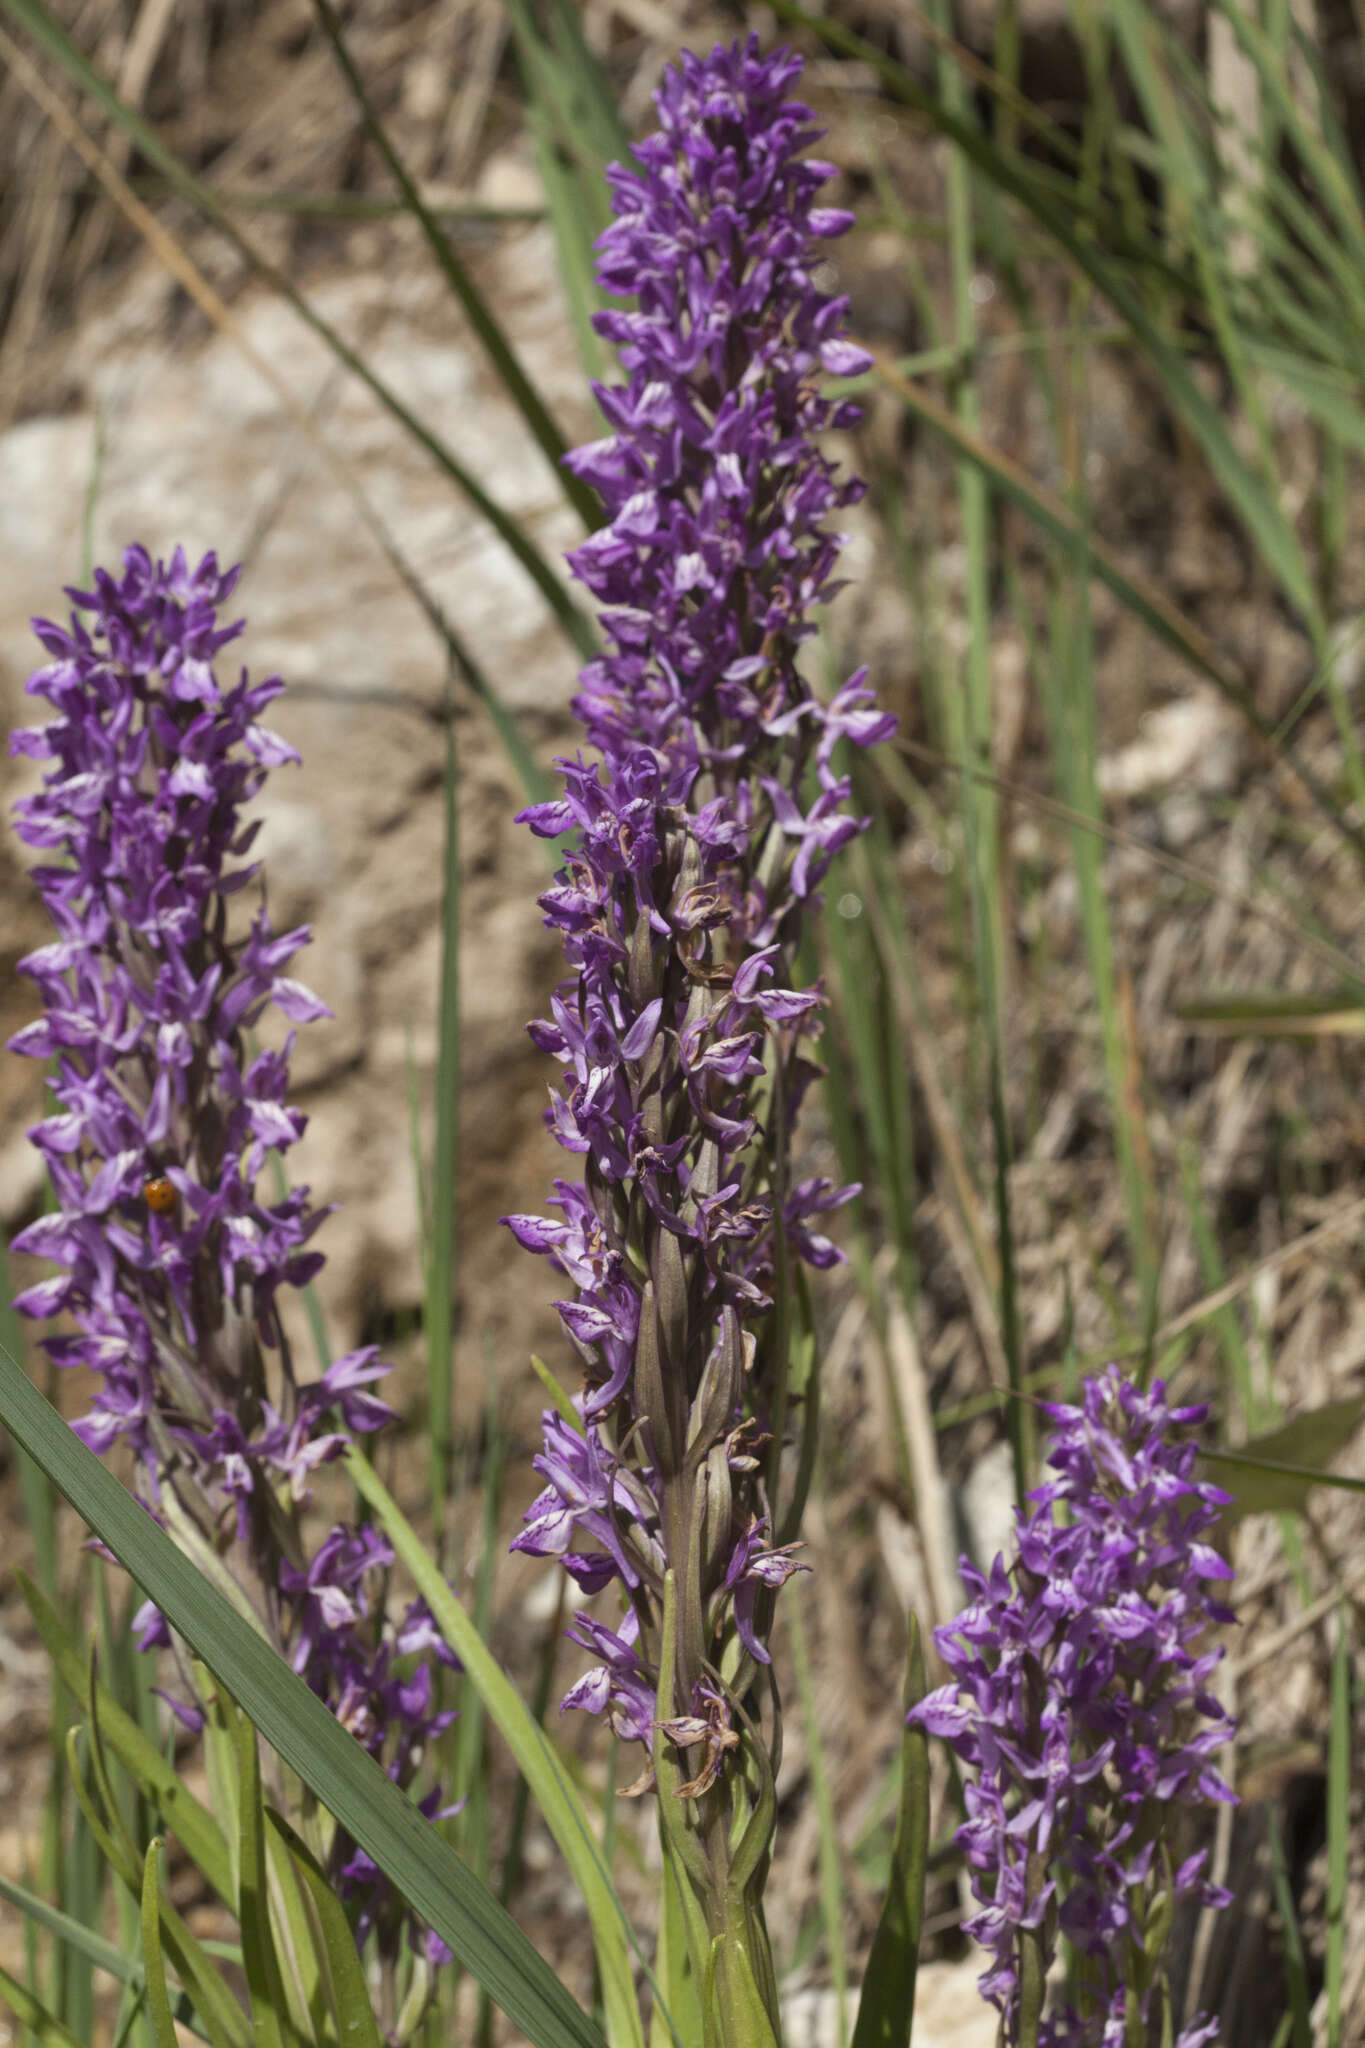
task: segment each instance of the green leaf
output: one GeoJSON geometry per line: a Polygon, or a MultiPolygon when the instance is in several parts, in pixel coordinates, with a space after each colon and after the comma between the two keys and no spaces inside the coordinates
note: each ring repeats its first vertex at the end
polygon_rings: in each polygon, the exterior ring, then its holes
{"type": "Polygon", "coordinates": [[[84,2044],[58,2020],[20,1983],[0,1966],[0,1998],[28,2030],[41,2048],[86,2048],[84,2044]]]}
{"type": "Polygon", "coordinates": [[[843,1927],[844,1892],[836,1810],[828,1772],[811,1675],[808,1643],[800,1601],[789,1598],[784,1607],[795,1672],[802,1726],[805,1737],[812,1795],[817,1812],[821,1911],[832,1987],[836,2004],[836,2032],[839,2048],[847,2048],[847,1969],[843,1927]]]}
{"type": "Polygon", "coordinates": [[[1365,1482],[1327,1471],[1331,1460],[1346,1446],[1365,1415],[1365,1397],[1357,1396],[1330,1403],[1302,1414],[1281,1427],[1228,1451],[1203,1451],[1202,1457],[1227,1471],[1219,1479],[1235,1497],[1228,1514],[1234,1517],[1257,1512],[1303,1512],[1309,1490],[1314,1484],[1335,1483],[1351,1490],[1365,1490],[1365,1482]]]}
{"type": "Polygon", "coordinates": [[[601,523],[601,509],[595,493],[562,464],[568,445],[523,369],[498,321],[427,205],[377,112],[349,50],[338,16],[330,0],[313,0],[315,8],[370,135],[383,156],[402,193],[405,206],[418,223],[437,262],[455,294],[504,387],[545,456],[566,499],[589,530],[601,523]]]}
{"type": "Polygon", "coordinates": [[[165,176],[173,188],[217,228],[258,275],[291,306],[351,374],[359,378],[402,427],[424,449],[495,531],[535,584],[570,643],[586,658],[595,653],[597,642],[593,627],[571,598],[551,565],[511,515],[488,495],[475,476],[300,293],[287,274],[268,262],[238,229],[207,186],[193,176],[133,109],[124,103],[81,53],[42,0],[0,0],[0,5],[133,140],[143,156],[165,176]]]}
{"type": "Polygon", "coordinates": [[[1353,991],[1343,990],[1317,995],[1292,994],[1276,991],[1225,992],[1175,1007],[1175,1015],[1185,1022],[1202,1025],[1213,1033],[1264,1038],[1360,1035],[1365,1032],[1365,1009],[1353,991]]]}
{"type": "Polygon", "coordinates": [[[1312,2048],[1311,2001],[1305,1956],[1297,1909],[1274,1804],[1268,1802],[1265,1808],[1268,1844],[1276,1905],[1281,1921],[1285,1976],[1290,2005],[1288,2034],[1295,2048],[1312,2048]]]}
{"type": "MultiPolygon", "coordinates": [[[[15,1907],[29,1922],[50,1932],[59,1943],[81,1955],[97,1968],[124,1984],[134,2001],[134,2010],[146,1993],[146,1974],[143,1964],[104,1937],[46,1902],[39,1896],[0,1874],[0,1897],[15,1907]]],[[[175,2003],[175,2018],[203,2038],[208,2037],[187,1996],[181,1993],[175,2003]]],[[[229,1949],[230,1959],[240,1961],[240,1953],[229,1949]]]]}
{"type": "Polygon", "coordinates": [[[532,1354],[530,1358],[531,1365],[558,1414],[578,1434],[583,1437],[586,1433],[584,1421],[575,1408],[570,1395],[560,1383],[549,1366],[539,1356],[532,1354]]]}
{"type": "Polygon", "coordinates": [[[276,1841],[288,1856],[306,1890],[317,1917],[327,1968],[327,1990],[341,2048],[384,2048],[371,2006],[369,1991],[353,1933],[334,1888],[312,1854],[287,1821],[272,1808],[266,1808],[266,1819],[276,1841]]]}
{"type": "Polygon", "coordinates": [[[156,2048],[177,2048],[177,2034],[169,1999],[164,1959],[161,1943],[159,1875],[160,1838],[154,1838],[146,1851],[141,1902],[141,1929],[146,1981],[146,2005],[151,2017],[156,2048]]]}
{"type": "MultiPolygon", "coordinates": [[[[205,1580],[9,1360],[0,1353],[0,1420],[57,1484],[76,1511],[115,1554],[226,1691],[230,1692],[275,1749],[468,1967],[536,2048],[601,2048],[601,2035],[491,1893],[472,1877],[449,1846],[251,1625],[205,1580]]],[[[352,1473],[359,1485],[364,1469],[353,1459],[352,1473]]]]}
{"type": "MultiPolygon", "coordinates": [[[[234,1890],[226,1842],[213,1816],[189,1791],[166,1760],[98,1680],[95,1687],[102,1737],[155,1806],[168,1830],[174,1834],[224,1904],[233,1902],[234,1890]]],[[[16,1573],[17,1582],[57,1677],[78,1703],[85,1698],[85,1674],[82,1661],[68,1639],[52,1602],[23,1572],[16,1573]]]]}
{"type": "Polygon", "coordinates": [[[273,1942],[265,1857],[265,1831],[256,1730],[244,1715],[236,1716],[237,1773],[239,1794],[240,1853],[239,1858],[240,1883],[238,1915],[252,2017],[259,2048],[284,2048],[284,1999],[282,1978],[273,1942]]]}
{"type": "Polygon", "coordinates": [[[375,1516],[431,1610],[440,1631],[462,1661],[467,1678],[511,1750],[582,1893],[589,1915],[602,1982],[608,2039],[613,2048],[643,2048],[643,2033],[633,1979],[623,1910],[603,1866],[587,1814],[557,1762],[545,1734],[487,1648],[472,1621],[373,1469],[352,1454],[347,1461],[352,1482],[375,1516]]]}
{"type": "MultiPolygon", "coordinates": [[[[214,2048],[252,2048],[246,2018],[217,1972],[212,1969],[204,1951],[179,1914],[163,1898],[158,1906],[162,1939],[184,1984],[191,1990],[214,2048]]],[[[68,1731],[67,1746],[73,1792],[93,1838],[109,1867],[139,1901],[144,1893],[144,1873],[133,1850],[126,1842],[111,1835],[99,1816],[80,1773],[77,1747],[80,1731],[74,1727],[68,1731]]]]}
{"type": "MultiPolygon", "coordinates": [[[[851,2048],[907,2048],[911,2038],[917,1966],[923,1914],[929,1835],[929,1769],[927,1736],[922,1728],[906,1728],[901,1743],[901,1787],[888,1887],[864,1976],[851,2048]]],[[[907,1711],[925,1696],[927,1685],[922,1642],[917,1617],[910,1615],[904,1703],[907,1711]]]]}
{"type": "Polygon", "coordinates": [[[1327,1791],[1327,1885],[1325,1905],[1326,1929],[1324,1971],[1327,1999],[1326,2048],[1342,2048],[1342,2015],[1345,1968],[1346,1919],[1351,1831],[1350,1805],[1352,1729],[1351,1672],[1348,1617],[1350,1610],[1344,1601],[1338,1605],[1336,1641],[1332,1669],[1327,1791]]]}
{"type": "Polygon", "coordinates": [[[454,1450],[454,1294],[456,1277],[460,1140],[461,1009],[460,978],[461,954],[460,914],[461,876],[458,810],[458,764],[453,700],[447,691],[443,796],[443,871],[435,1117],[430,1234],[425,1254],[423,1335],[426,1355],[430,1444],[430,1498],[438,1552],[444,1543],[454,1450]]]}
{"type": "Polygon", "coordinates": [[[876,375],[920,419],[944,439],[961,456],[984,470],[997,494],[1011,502],[1054,542],[1070,549],[1083,546],[1088,568],[1156,635],[1208,678],[1305,788],[1342,836],[1360,853],[1365,847],[1365,840],[1318,777],[1276,733],[1273,722],[1263,714],[1239,676],[1197,624],[1186,617],[1159,586],[1125,564],[1117,552],[1092,533],[1084,532],[1070,508],[1054,493],[1033,481],[1019,465],[966,427],[930,393],[887,362],[878,361],[876,375]]]}

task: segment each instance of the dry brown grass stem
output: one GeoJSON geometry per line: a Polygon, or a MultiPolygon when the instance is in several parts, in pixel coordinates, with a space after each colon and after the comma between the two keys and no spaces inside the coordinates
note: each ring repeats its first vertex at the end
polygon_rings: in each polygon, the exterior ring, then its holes
{"type": "Polygon", "coordinates": [[[892,743],[900,754],[950,774],[964,775],[1015,803],[1070,829],[1084,830],[1114,847],[1136,854],[1155,867],[1273,928],[1306,954],[1348,981],[1360,981],[1360,966],[1343,949],[1305,929],[1268,897],[1242,891],[1195,864],[1111,823],[1075,809],[1023,783],[979,767],[970,767],[928,745],[899,734],[892,743]]]}

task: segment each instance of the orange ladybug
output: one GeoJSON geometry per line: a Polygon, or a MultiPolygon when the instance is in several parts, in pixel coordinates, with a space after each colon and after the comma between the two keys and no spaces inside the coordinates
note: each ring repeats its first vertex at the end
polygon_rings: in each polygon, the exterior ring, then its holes
{"type": "Polygon", "coordinates": [[[176,1192],[170,1180],[163,1175],[157,1175],[145,1180],[142,1191],[144,1200],[148,1208],[156,1214],[164,1216],[172,1212],[176,1204],[176,1192]]]}

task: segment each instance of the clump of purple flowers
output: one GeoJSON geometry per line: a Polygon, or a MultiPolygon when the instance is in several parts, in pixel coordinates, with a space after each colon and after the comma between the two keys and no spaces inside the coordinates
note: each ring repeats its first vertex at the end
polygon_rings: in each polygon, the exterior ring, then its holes
{"type": "MultiPolygon", "coordinates": [[[[414,1779],[424,1748],[451,1716],[436,1710],[430,1658],[454,1662],[420,1602],[394,1627],[376,1607],[376,1589],[394,1554],[374,1528],[338,1525],[309,1553],[301,1518],[314,1471],[393,1418],[371,1387],[388,1369],[369,1346],[334,1361],[318,1380],[300,1386],[276,1303],[281,1287],[303,1287],[324,1263],[309,1243],[326,1214],[301,1186],[270,1202],[256,1190],[268,1154],[286,1152],[307,1121],[286,1099],[293,1030],[279,1049],[248,1050],[248,1033],[273,1010],[295,1025],[330,1013],[288,970],[309,929],[274,932],[263,900],[239,930],[230,903],[259,878],[246,856],[259,828],[241,816],[271,768],[299,757],[259,720],[282,682],[219,684],[215,663],[243,626],[217,622],[239,572],[221,573],[212,553],[192,569],[179,549],[166,565],[131,547],[120,579],[98,569],[93,592],[73,591],[70,631],[42,619],[34,627],[51,659],[26,685],[55,715],[10,737],[11,751],[53,762],[40,791],[16,805],[18,835],[47,858],[32,871],[58,935],[19,964],[39,987],[45,1014],[11,1039],[12,1050],[53,1062],[50,1086],[59,1108],[30,1131],[50,1174],[56,1207],[20,1233],[13,1248],[51,1259],[65,1270],[23,1292],[14,1305],[33,1318],[66,1314],[75,1328],[41,1341],[55,1362],[100,1376],[90,1412],[74,1426],[99,1453],[122,1441],[135,1456],[139,1498],[221,1582],[224,1572],[269,1639],[401,1785],[414,1779]]],[[[344,1842],[337,1864],[358,1898],[360,1930],[396,1927],[400,1909],[344,1842]]],[[[144,1649],[170,1643],[163,1619],[149,1605],[137,1619],[144,1649]]],[[[203,1718],[192,1701],[171,1703],[193,1727],[203,1718]]]]}
{"type": "Polygon", "coordinates": [[[607,650],[583,670],[575,706],[593,755],[560,762],[565,793],[522,814],[541,836],[571,835],[566,865],[541,902],[571,970],[531,1037],[564,1068],[547,1120],[583,1178],[555,1181],[556,1218],[508,1217],[519,1242],[550,1259],[574,1289],[558,1310],[585,1377],[574,1426],[550,1413],[538,1467],[546,1483],[516,1547],[560,1559],[586,1593],[616,1584],[626,1603],[618,1625],[580,1617],[576,1636],[599,1660],[564,1702],[607,1714],[617,1734],[654,1750],[659,1726],[689,1758],[685,1795],[701,1799],[739,1751],[738,1707],[766,1667],[774,1593],[795,1569],[775,1487],[783,1436],[794,1415],[788,1385],[790,1261],[829,1266],[838,1256],[819,1220],[856,1191],[790,1175],[793,1126],[811,1078],[822,992],[796,983],[794,949],[833,855],[862,829],[835,754],[842,739],[866,747],[893,730],[858,671],[825,705],[797,667],[817,606],[833,595],[840,538],[823,521],[861,496],[861,483],[837,477],[816,436],[857,420],[857,407],[823,395],[821,377],[865,370],[871,359],[841,336],[847,304],[816,281],[822,243],[848,229],[852,216],[817,203],[833,167],[801,154],[816,137],[807,107],[784,96],[802,67],[790,50],[762,57],[754,38],[670,69],[656,100],[662,126],[636,148],[639,168],[610,168],[615,219],[600,241],[599,281],[637,306],[597,316],[598,330],[617,344],[626,382],[595,389],[612,434],[568,459],[603,497],[608,522],[569,558],[598,601],[607,650]],[[676,1638],[663,1655],[664,1579],[676,1581],[676,1638]],[[665,1661],[675,1673],[672,1699],[658,1700],[665,1661]]]}
{"type": "MultiPolygon", "coordinates": [[[[1006,2043],[1037,2039],[1042,2048],[1123,2048],[1166,2013],[1161,1924],[1177,1904],[1225,1906],[1232,1896],[1206,1879],[1207,1849],[1174,1863],[1169,1840],[1183,1812],[1235,1798],[1212,1762],[1234,1725],[1208,1686],[1222,1649],[1205,1644],[1209,1629],[1235,1619],[1209,1588],[1233,1574],[1204,1537],[1230,1496],[1193,1476],[1197,1445],[1176,1432],[1205,1420],[1206,1406],[1171,1407],[1160,1381],[1144,1394],[1112,1368],[1085,1383],[1081,1407],[1043,1404],[1054,1429],[1047,1463],[1059,1475],[1031,1494],[1032,1509],[1016,1515],[1016,1557],[1009,1569],[999,1556],[987,1576],[962,1561],[973,1603],[934,1637],[953,1681],[924,1698],[909,1719],[947,1739],[972,1774],[965,1786],[967,1820],[958,1833],[981,1910],[964,1926],[994,1957],[980,1986],[1003,2015],[1006,2043]],[[1060,1934],[1077,1950],[1076,2001],[1042,2017],[1043,1986],[1060,1934]]],[[[1196,2048],[1216,2037],[1216,2023],[1200,2017],[1179,2035],[1176,2048],[1196,2048]]]]}

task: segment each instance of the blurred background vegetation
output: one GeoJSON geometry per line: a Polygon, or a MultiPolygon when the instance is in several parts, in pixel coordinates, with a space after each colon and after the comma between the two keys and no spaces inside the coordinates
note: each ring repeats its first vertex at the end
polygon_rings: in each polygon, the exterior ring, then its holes
{"type": "MultiPolygon", "coordinates": [[[[250,610],[293,499],[290,587],[347,630],[329,518],[362,529],[415,639],[341,684],[324,659],[300,691],[332,837],[355,838],[389,938],[358,954],[367,1026],[303,1079],[315,1127],[334,1129],[311,1177],[359,1222],[315,1309],[319,1343],[381,1338],[399,1352],[410,1427],[386,1453],[406,1501],[423,1501],[499,1652],[543,1705],[567,1679],[551,1589],[502,1549],[529,1495],[539,1388],[524,1358],[555,1343],[549,1317],[493,1219],[538,1202],[553,1161],[537,1126],[541,1064],[507,1049],[555,977],[531,901],[544,871],[505,820],[568,737],[567,690],[592,633],[557,559],[592,513],[555,466],[563,446],[595,432],[584,377],[611,373],[592,331],[591,239],[606,218],[601,166],[648,123],[648,96],[672,53],[746,31],[794,40],[856,230],[831,253],[856,335],[879,355],[845,459],[870,480],[817,670],[833,685],[859,661],[902,720],[900,741],[857,769],[872,830],[837,870],[818,947],[829,991],[828,1079],[805,1136],[806,1166],[864,1183],[841,1234],[850,1264],[816,1292],[823,1432],[806,1540],[817,1572],[784,1655],[789,1728],[772,1924],[794,2014],[834,2048],[842,1987],[859,1977],[890,1855],[906,1608],[932,1623],[955,1611],[959,1550],[989,1561],[1035,1463],[1035,1396],[1116,1355],[1213,1402],[1242,1626],[1222,1678],[1242,1727],[1215,1861],[1240,1902],[1220,1923],[1176,1930],[1190,2006],[1212,2006],[1238,2048],[1365,2041],[1365,1791],[1356,1742],[1365,1540],[1355,1476],[1365,1393],[1362,1158],[1365,584],[1365,79],[1360,13],[1344,0],[867,0],[800,9],[669,0],[366,0],[337,14],[321,0],[0,0],[0,534],[25,573],[56,422],[81,421],[79,492],[64,477],[68,575],[96,540],[122,546],[106,458],[122,428],[98,369],[120,345],[273,380],[269,438],[249,473],[250,610]],[[535,653],[510,661],[468,568],[442,554],[447,515],[505,565],[535,653]],[[403,472],[347,432],[346,393],[358,391],[432,492],[428,530],[406,532],[403,472]],[[423,1255],[375,1254],[395,1210],[423,1255]],[[444,353],[472,369],[454,397],[424,365],[444,353]],[[420,343],[394,343],[384,320],[419,302],[420,343]],[[307,404],[288,388],[303,347],[321,367],[307,404]],[[416,889],[425,923],[406,938],[393,922],[416,889]],[[420,987],[393,963],[420,944],[420,987]],[[347,1131],[365,1168],[347,1185],[347,1131]]],[[[0,1866],[87,1926],[107,1915],[25,1615],[2,1589],[0,1761],[16,1802],[0,1866]]],[[[472,1704],[453,1737],[455,1781],[473,1796],[454,1832],[583,1996],[591,1996],[577,1908],[472,1704]]],[[[105,1680],[154,1728],[153,1703],[120,1624],[127,1589],[81,1559],[42,1484],[12,1464],[3,1480],[5,1524],[71,1622],[102,1632],[105,1680]]],[[[92,1955],[17,1931],[4,1937],[81,2041],[106,2024],[92,1955]]],[[[596,1800],[627,1896],[652,1853],[631,1807],[616,1811],[600,1738],[564,1723],[558,1737],[596,1800]]],[[[317,982],[361,915],[346,869],[300,860],[288,881],[320,928],[317,982]]],[[[22,1160],[32,1076],[3,1082],[7,1224],[42,1201],[22,1160]]],[[[152,454],[145,540],[164,550],[203,515],[192,477],[159,482],[152,454]]],[[[930,1956],[960,1960],[961,1875],[945,1850],[931,1878],[930,1956]]],[[[36,935],[13,848],[2,863],[8,969],[36,935]]],[[[253,660],[292,672],[267,599],[253,660]]],[[[19,715],[23,644],[5,623],[6,711],[19,715]]],[[[954,1789],[944,1776],[934,1839],[952,1834],[954,1789]]]]}

